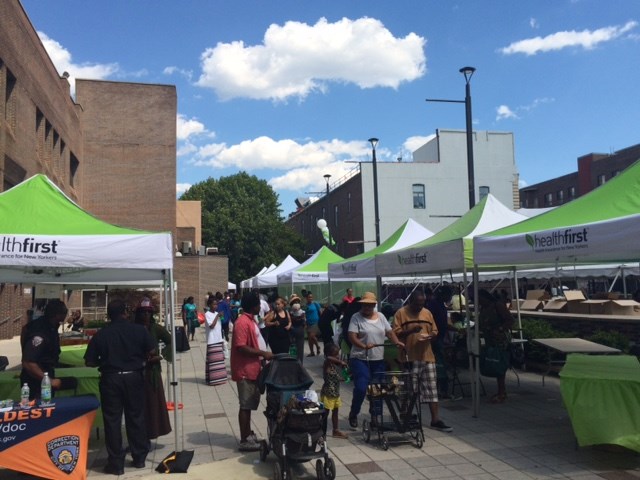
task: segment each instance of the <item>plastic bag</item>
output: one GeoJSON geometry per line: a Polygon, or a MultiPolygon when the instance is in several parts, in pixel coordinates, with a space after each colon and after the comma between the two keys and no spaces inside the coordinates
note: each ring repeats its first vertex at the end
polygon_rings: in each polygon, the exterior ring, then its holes
{"type": "Polygon", "coordinates": [[[227,341],[225,340],[223,340],[223,351],[224,357],[225,359],[229,359],[229,346],[227,341]]]}

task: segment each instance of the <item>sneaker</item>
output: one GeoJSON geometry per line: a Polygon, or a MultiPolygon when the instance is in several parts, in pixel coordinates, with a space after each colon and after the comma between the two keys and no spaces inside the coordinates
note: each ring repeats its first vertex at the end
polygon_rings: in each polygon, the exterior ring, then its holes
{"type": "Polygon", "coordinates": [[[436,422],[431,422],[430,427],[432,429],[437,430],[448,433],[453,431],[452,427],[448,426],[441,420],[440,420],[436,422]]]}
{"type": "Polygon", "coordinates": [[[352,429],[357,429],[358,427],[358,423],[357,416],[349,416],[349,424],[352,429]]]}
{"type": "Polygon", "coordinates": [[[260,451],[261,447],[260,443],[256,442],[253,441],[248,438],[248,439],[239,443],[239,451],[246,452],[260,451]]]}
{"type": "Polygon", "coordinates": [[[262,439],[258,438],[254,431],[250,431],[252,432],[248,435],[247,440],[255,443],[259,443],[262,442],[262,439]]]}

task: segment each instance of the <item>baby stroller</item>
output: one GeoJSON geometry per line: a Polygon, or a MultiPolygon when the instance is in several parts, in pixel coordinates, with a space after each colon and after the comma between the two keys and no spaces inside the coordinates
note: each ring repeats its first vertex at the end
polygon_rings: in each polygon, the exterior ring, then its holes
{"type": "Polygon", "coordinates": [[[304,392],[312,385],[313,380],[297,359],[285,354],[279,354],[262,370],[259,380],[260,391],[267,391],[267,407],[264,413],[267,419],[268,431],[267,439],[261,443],[260,460],[265,461],[271,449],[279,459],[274,467],[274,480],[292,480],[291,464],[307,462],[316,459],[316,472],[318,480],[333,480],[336,475],[335,462],[329,457],[326,441],[326,431],[328,411],[321,405],[305,397],[304,392]]]}

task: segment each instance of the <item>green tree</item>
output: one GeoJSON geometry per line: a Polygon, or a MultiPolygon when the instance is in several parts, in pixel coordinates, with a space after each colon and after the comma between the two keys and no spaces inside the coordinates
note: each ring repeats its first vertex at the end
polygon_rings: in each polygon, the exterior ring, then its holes
{"type": "Polygon", "coordinates": [[[200,200],[202,204],[202,241],[204,245],[218,247],[219,253],[229,255],[229,278],[236,283],[255,275],[260,269],[273,263],[279,264],[288,254],[299,260],[303,258],[305,242],[302,237],[286,225],[281,215],[281,206],[278,200],[278,196],[267,182],[245,172],[241,172],[234,175],[217,179],[210,178],[194,185],[179,198],[183,200],[200,200]]]}

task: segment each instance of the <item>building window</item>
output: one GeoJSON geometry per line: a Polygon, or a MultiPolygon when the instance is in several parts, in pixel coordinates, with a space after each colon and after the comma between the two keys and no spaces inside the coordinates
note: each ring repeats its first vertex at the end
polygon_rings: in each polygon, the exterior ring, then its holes
{"type": "Polygon", "coordinates": [[[551,193],[547,193],[544,198],[545,206],[546,207],[552,206],[553,204],[553,194],[551,193]]]}
{"type": "Polygon", "coordinates": [[[20,183],[25,180],[26,175],[27,171],[15,162],[9,157],[5,155],[4,160],[3,190],[5,191],[20,183]]]}
{"type": "Polygon", "coordinates": [[[79,166],[80,163],[75,155],[71,152],[70,155],[70,172],[69,170],[70,176],[69,180],[71,186],[74,186],[79,166]]]}
{"type": "Polygon", "coordinates": [[[347,198],[347,213],[350,214],[351,214],[351,193],[348,193],[347,198]]]}
{"type": "Polygon", "coordinates": [[[612,178],[617,176],[621,173],[620,170],[616,170],[612,172],[611,176],[612,178]]]}
{"type": "Polygon", "coordinates": [[[412,188],[413,196],[413,209],[426,209],[425,194],[425,188],[424,184],[413,184],[412,188]]]}
{"type": "Polygon", "coordinates": [[[5,118],[8,124],[13,130],[16,126],[16,78],[9,69],[6,69],[5,96],[5,118]]]}
{"type": "Polygon", "coordinates": [[[334,227],[337,227],[339,218],[338,217],[339,210],[338,209],[338,205],[336,205],[334,206],[334,210],[333,221],[334,227]]]}
{"type": "Polygon", "coordinates": [[[326,218],[326,212],[325,207],[322,207],[321,214],[321,218],[326,220],[327,216],[326,218]]]}
{"type": "Polygon", "coordinates": [[[305,234],[305,223],[304,219],[305,218],[301,219],[301,233],[303,237],[305,234]]]}
{"type": "Polygon", "coordinates": [[[558,203],[561,203],[560,204],[564,202],[564,190],[559,190],[556,195],[556,200],[557,198],[558,203]]]}
{"type": "Polygon", "coordinates": [[[576,188],[572,186],[568,188],[568,195],[570,199],[572,199],[576,197],[576,188]]]}
{"type": "Polygon", "coordinates": [[[480,201],[486,197],[490,192],[490,187],[488,186],[480,186],[479,189],[479,199],[480,201]]]}
{"type": "Polygon", "coordinates": [[[602,175],[598,175],[597,180],[597,185],[599,186],[603,185],[606,181],[606,175],[604,174],[600,174],[602,175]]]}

